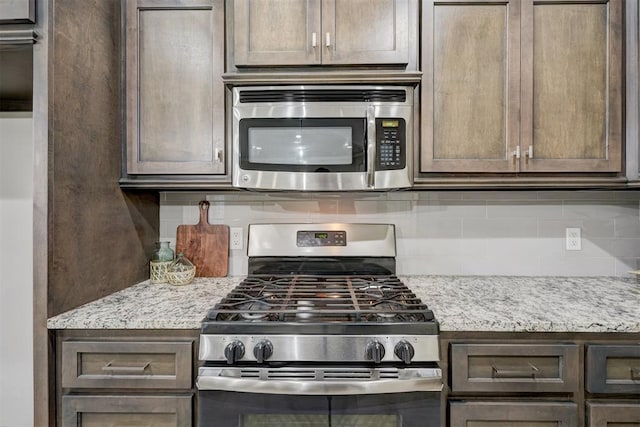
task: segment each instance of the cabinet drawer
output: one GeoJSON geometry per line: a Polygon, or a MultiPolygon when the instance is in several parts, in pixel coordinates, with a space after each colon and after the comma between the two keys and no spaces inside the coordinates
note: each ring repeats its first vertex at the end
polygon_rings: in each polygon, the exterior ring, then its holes
{"type": "Polygon", "coordinates": [[[579,375],[578,345],[566,344],[543,345],[539,344],[451,344],[452,392],[576,392],[579,375]]]}
{"type": "Polygon", "coordinates": [[[166,427],[190,427],[192,419],[192,396],[74,396],[68,395],[62,397],[62,427],[68,427],[143,426],[166,427]]]}
{"type": "Polygon", "coordinates": [[[64,341],[62,345],[62,388],[121,388],[190,389],[192,384],[192,342],[134,342],[112,341],[64,341]]]}
{"type": "Polygon", "coordinates": [[[589,427],[606,427],[610,426],[621,427],[640,427],[640,403],[623,402],[601,403],[587,402],[587,418],[589,427]]]}
{"type": "Polygon", "coordinates": [[[587,390],[591,393],[640,393],[640,345],[589,345],[587,348],[587,390]]]}
{"type": "Polygon", "coordinates": [[[520,427],[525,426],[548,427],[572,427],[577,426],[577,404],[570,402],[450,402],[450,427],[494,427],[498,425],[502,427],[520,427]]]}

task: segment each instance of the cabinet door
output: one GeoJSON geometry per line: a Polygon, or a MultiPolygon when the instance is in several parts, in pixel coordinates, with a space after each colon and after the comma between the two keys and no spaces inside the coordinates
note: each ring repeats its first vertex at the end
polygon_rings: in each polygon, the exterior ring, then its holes
{"type": "Polygon", "coordinates": [[[408,38],[409,24],[409,0],[322,0],[322,64],[407,64],[409,60],[409,42],[408,38]]]}
{"type": "Polygon", "coordinates": [[[640,403],[632,402],[613,402],[609,403],[601,402],[602,403],[587,402],[587,418],[589,427],[640,427],[640,403]]]}
{"type": "Polygon", "coordinates": [[[450,402],[450,427],[457,427],[572,427],[577,425],[577,404],[568,402],[458,402],[450,402]]]}
{"type": "Polygon", "coordinates": [[[0,24],[32,23],[35,23],[35,0],[0,0],[0,24]]]}
{"type": "Polygon", "coordinates": [[[139,426],[170,427],[190,427],[192,423],[192,396],[104,396],[94,395],[90,396],[68,395],[62,397],[62,427],[69,427],[139,426]]]}
{"type": "Polygon", "coordinates": [[[597,393],[640,394],[640,345],[589,345],[587,348],[587,374],[586,389],[591,393],[597,393]]]}
{"type": "Polygon", "coordinates": [[[262,0],[258,1],[244,0],[235,0],[233,13],[234,19],[234,61],[236,66],[249,66],[256,65],[275,66],[320,64],[321,58],[321,23],[320,0],[262,0]]]}
{"type": "Polygon", "coordinates": [[[430,0],[423,3],[423,53],[421,159],[421,172],[516,172],[518,165],[514,154],[519,143],[520,59],[519,0],[490,0],[470,2],[466,0],[430,0]]]}
{"type": "Polygon", "coordinates": [[[621,171],[622,45],[622,1],[597,0],[581,2],[570,0],[522,0],[522,130],[523,172],[617,172],[621,171]]]}
{"type": "Polygon", "coordinates": [[[133,174],[224,174],[223,150],[224,144],[224,89],[221,77],[223,72],[224,24],[223,0],[169,0],[161,2],[150,0],[127,0],[126,32],[127,116],[127,173],[133,174]]]}

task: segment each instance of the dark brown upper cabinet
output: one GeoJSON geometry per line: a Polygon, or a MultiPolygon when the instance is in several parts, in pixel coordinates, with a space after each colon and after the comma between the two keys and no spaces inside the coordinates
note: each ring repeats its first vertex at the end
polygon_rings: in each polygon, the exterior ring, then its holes
{"type": "MultiPolygon", "coordinates": [[[[0,0],[0,24],[22,24],[35,23],[35,0],[0,0]]],[[[47,0],[40,0],[43,1],[47,0]]]]}
{"type": "Polygon", "coordinates": [[[407,64],[409,60],[409,0],[263,0],[259,1],[243,0],[233,0],[233,59],[236,66],[364,65],[387,64],[407,64]]]}
{"type": "Polygon", "coordinates": [[[129,0],[124,2],[126,9],[126,174],[131,175],[208,175],[225,174],[224,87],[221,77],[224,69],[224,0],[129,0]]]}
{"type": "Polygon", "coordinates": [[[622,56],[623,2],[616,0],[589,1],[557,0],[536,1],[532,0],[428,0],[423,3],[423,57],[421,151],[420,172],[484,173],[593,172],[617,173],[621,171],[622,123],[622,56]]]}

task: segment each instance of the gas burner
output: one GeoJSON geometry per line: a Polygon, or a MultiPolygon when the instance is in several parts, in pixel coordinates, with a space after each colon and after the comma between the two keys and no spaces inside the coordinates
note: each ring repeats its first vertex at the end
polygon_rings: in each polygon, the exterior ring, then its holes
{"type": "Polygon", "coordinates": [[[209,312],[209,319],[219,321],[312,322],[378,322],[385,321],[391,323],[414,322],[422,322],[434,320],[431,311],[395,276],[376,277],[368,276],[272,276],[249,276],[209,312]]]}

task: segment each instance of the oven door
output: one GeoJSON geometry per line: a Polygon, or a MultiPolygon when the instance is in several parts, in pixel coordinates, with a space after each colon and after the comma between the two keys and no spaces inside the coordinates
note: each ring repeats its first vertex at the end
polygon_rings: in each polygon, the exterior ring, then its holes
{"type": "Polygon", "coordinates": [[[317,375],[300,374],[296,380],[291,372],[277,371],[268,374],[254,370],[255,377],[240,376],[232,369],[201,368],[198,380],[198,426],[203,427],[269,427],[292,426],[319,427],[440,427],[442,382],[440,369],[411,370],[417,374],[408,379],[403,371],[400,378],[383,370],[375,375],[376,379],[366,379],[361,369],[342,369],[324,370],[321,376],[333,376],[337,379],[319,380],[317,375]],[[269,375],[276,379],[265,379],[265,375],[269,375]]]}

